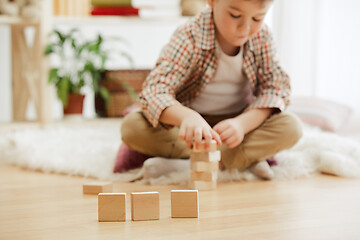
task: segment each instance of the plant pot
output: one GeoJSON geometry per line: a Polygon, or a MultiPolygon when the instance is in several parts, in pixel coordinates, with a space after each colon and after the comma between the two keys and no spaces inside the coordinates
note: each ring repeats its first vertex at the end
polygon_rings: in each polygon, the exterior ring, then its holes
{"type": "Polygon", "coordinates": [[[78,94],[70,94],[68,97],[68,103],[66,107],[64,107],[64,114],[82,114],[83,110],[83,104],[85,96],[86,95],[78,94]]]}

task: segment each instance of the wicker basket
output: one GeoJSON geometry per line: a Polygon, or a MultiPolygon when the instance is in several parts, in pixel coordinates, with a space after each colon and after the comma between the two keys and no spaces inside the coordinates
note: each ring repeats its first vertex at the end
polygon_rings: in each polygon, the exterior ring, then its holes
{"type": "Polygon", "coordinates": [[[100,85],[106,87],[110,93],[110,99],[108,108],[106,108],[104,99],[99,95],[95,96],[95,109],[97,114],[102,117],[122,117],[125,109],[134,103],[127,91],[123,88],[122,81],[126,82],[138,93],[142,90],[142,85],[150,71],[151,70],[117,70],[113,71],[106,71],[103,75],[101,80],[100,85]]]}
{"type": "Polygon", "coordinates": [[[121,81],[125,81],[131,85],[134,89],[136,91],[141,91],[142,87],[142,85],[147,76],[150,72],[150,70],[117,70],[113,71],[106,71],[103,76],[100,85],[105,87],[111,92],[127,91],[123,88],[121,81]]]}

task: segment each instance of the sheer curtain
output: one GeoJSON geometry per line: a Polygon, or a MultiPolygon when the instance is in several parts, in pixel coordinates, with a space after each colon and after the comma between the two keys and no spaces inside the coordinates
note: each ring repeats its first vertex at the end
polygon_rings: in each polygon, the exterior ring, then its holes
{"type": "Polygon", "coordinates": [[[360,15],[357,13],[360,8],[360,1],[354,0],[275,0],[271,15],[272,15],[272,28],[277,45],[280,60],[285,69],[291,75],[294,96],[311,96],[329,99],[351,106],[358,115],[360,112],[360,62],[359,58],[360,54],[360,15]]]}

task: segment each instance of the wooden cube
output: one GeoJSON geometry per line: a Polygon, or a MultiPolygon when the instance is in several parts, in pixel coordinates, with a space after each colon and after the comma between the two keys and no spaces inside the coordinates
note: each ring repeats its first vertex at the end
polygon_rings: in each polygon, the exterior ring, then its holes
{"type": "Polygon", "coordinates": [[[202,190],[212,190],[216,189],[217,185],[217,182],[215,181],[208,182],[206,181],[190,181],[190,185],[189,187],[193,189],[202,190]]]}
{"type": "Polygon", "coordinates": [[[214,152],[192,152],[190,156],[191,161],[212,162],[219,162],[221,159],[221,153],[220,151],[216,151],[214,152]]]}
{"type": "Polygon", "coordinates": [[[111,182],[89,182],[91,183],[84,184],[83,187],[83,193],[86,194],[97,194],[101,193],[112,192],[113,186],[111,182]]]}
{"type": "Polygon", "coordinates": [[[133,221],[150,220],[158,220],[159,218],[160,213],[159,202],[159,193],[157,192],[139,192],[135,193],[131,193],[131,207],[132,219],[133,221]]]}
{"type": "Polygon", "coordinates": [[[219,168],[219,162],[207,162],[195,161],[191,161],[191,171],[194,172],[210,172],[217,171],[219,168]]]}
{"type": "Polygon", "coordinates": [[[204,151],[209,152],[213,152],[217,150],[217,144],[215,140],[211,140],[210,145],[210,146],[209,150],[205,150],[205,141],[203,140],[199,149],[197,149],[196,150],[195,145],[194,143],[193,151],[196,152],[202,152],[204,151]]]}
{"type": "Polygon", "coordinates": [[[126,193],[99,193],[98,196],[98,221],[101,222],[113,222],[126,221],[126,193]]]}
{"type": "Polygon", "coordinates": [[[193,171],[195,172],[191,172],[190,179],[190,181],[205,181],[209,182],[213,181],[217,181],[218,171],[204,172],[197,172],[193,171]]]}
{"type": "Polygon", "coordinates": [[[196,190],[172,190],[171,193],[171,217],[174,218],[198,218],[199,214],[199,210],[198,191],[196,190]]]}

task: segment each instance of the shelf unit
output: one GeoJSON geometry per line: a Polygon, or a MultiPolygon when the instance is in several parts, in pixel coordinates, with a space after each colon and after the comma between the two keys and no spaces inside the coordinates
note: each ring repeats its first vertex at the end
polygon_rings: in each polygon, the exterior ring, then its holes
{"type": "MultiPolygon", "coordinates": [[[[0,16],[0,24],[9,25],[11,30],[11,37],[12,47],[11,51],[12,73],[12,97],[13,121],[26,121],[26,112],[29,101],[33,101],[35,106],[38,121],[42,126],[51,121],[50,100],[49,93],[50,89],[47,83],[48,67],[49,67],[48,60],[43,55],[47,40],[47,36],[51,29],[52,21],[51,23],[52,15],[47,11],[42,11],[41,15],[38,21],[34,21],[18,17],[0,16]],[[30,27],[34,29],[34,40],[32,46],[28,46],[25,35],[25,30],[30,27]]],[[[52,0],[41,0],[42,9],[52,9],[52,0]]]]}
{"type": "Polygon", "coordinates": [[[57,16],[53,18],[55,24],[120,24],[118,23],[125,24],[135,24],[139,23],[144,24],[175,24],[177,25],[185,23],[190,17],[181,17],[183,16],[175,17],[177,16],[167,18],[161,17],[133,17],[111,16],[91,16],[81,17],[61,16],[57,16]]]}
{"type": "Polygon", "coordinates": [[[0,24],[18,25],[35,25],[39,23],[39,21],[26,21],[23,19],[19,17],[15,17],[11,16],[0,15],[0,24]]]}
{"type": "Polygon", "coordinates": [[[54,26],[59,25],[69,25],[73,24],[78,25],[128,25],[141,24],[142,26],[153,25],[159,26],[178,25],[185,23],[190,17],[172,16],[163,16],[160,14],[149,14],[132,17],[114,16],[79,16],[75,17],[69,16],[54,16],[52,11],[46,11],[53,8],[53,0],[42,0],[42,9],[47,9],[43,12],[39,21],[31,21],[23,19],[19,17],[12,17],[0,15],[0,24],[5,24],[10,26],[12,47],[11,51],[12,59],[12,96],[13,121],[26,121],[26,112],[29,101],[33,101],[35,106],[38,121],[43,125],[51,121],[52,113],[50,108],[51,100],[50,96],[51,88],[47,83],[47,79],[49,64],[47,58],[43,56],[44,48],[47,42],[47,36],[54,26]],[[35,28],[35,36],[34,45],[30,47],[27,46],[24,31],[28,27],[35,28]]]}

